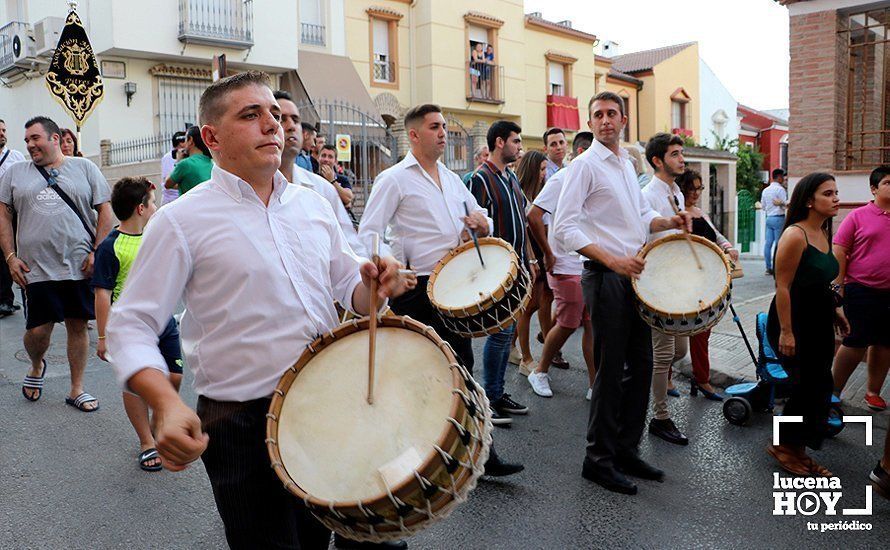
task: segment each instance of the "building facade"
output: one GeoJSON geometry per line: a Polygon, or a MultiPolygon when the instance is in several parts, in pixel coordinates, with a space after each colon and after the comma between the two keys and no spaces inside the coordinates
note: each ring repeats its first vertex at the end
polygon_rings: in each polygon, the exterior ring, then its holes
{"type": "Polygon", "coordinates": [[[770,112],[757,110],[740,104],[737,111],[740,123],[739,136],[740,145],[746,145],[752,147],[763,155],[763,162],[761,167],[763,182],[768,181],[773,170],[779,168],[788,171],[789,121],[770,112]]]}
{"type": "Polygon", "coordinates": [[[701,133],[697,140],[700,144],[713,149],[719,144],[726,144],[739,138],[739,118],[737,114],[738,102],[703,59],[699,59],[699,75],[700,91],[699,114],[701,133]]]}

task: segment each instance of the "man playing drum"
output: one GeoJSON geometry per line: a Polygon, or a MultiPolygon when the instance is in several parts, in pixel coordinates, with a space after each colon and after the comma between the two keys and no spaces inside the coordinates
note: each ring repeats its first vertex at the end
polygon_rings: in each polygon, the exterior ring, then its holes
{"type": "MultiPolygon", "coordinates": [[[[664,133],[657,133],[649,139],[645,150],[646,159],[655,171],[651,180],[642,190],[643,197],[652,209],[663,216],[669,217],[673,215],[675,206],[678,210],[685,208],[685,199],[674,179],[683,174],[685,167],[685,160],[683,156],[683,141],[680,136],[664,133]]],[[[672,365],[686,355],[688,350],[688,338],[655,331],[652,335],[654,366],[652,384],[653,407],[654,417],[649,424],[648,432],[670,443],[681,445],[688,445],[688,439],[676,426],[670,417],[667,402],[668,393],[679,395],[676,389],[672,387],[670,377],[672,365]]],[[[649,237],[650,242],[678,231],[676,229],[651,233],[649,237]]]]}
{"type": "Polygon", "coordinates": [[[413,286],[413,280],[401,277],[397,260],[383,257],[375,264],[356,256],[349,247],[328,202],[302,186],[289,185],[278,171],[284,139],[278,102],[274,99],[267,74],[250,71],[219,80],[205,90],[198,105],[202,136],[216,162],[210,180],[159,211],[146,230],[140,252],[107,327],[107,345],[121,384],[144,399],[155,411],[157,448],[166,469],[181,471],[202,457],[231,548],[328,548],[331,534],[307,513],[302,502],[287,492],[271,467],[266,447],[266,414],[276,382],[316,337],[338,326],[334,299],[362,314],[368,314],[372,281],[378,281],[380,298],[397,296],[413,286]],[[166,365],[155,343],[181,298],[188,308],[181,322],[182,346],[199,398],[196,413],[186,406],[168,380],[166,365]]]}
{"type": "Polygon", "coordinates": [[[622,131],[627,122],[622,97],[610,92],[603,92],[590,99],[588,124],[595,137],[594,145],[570,164],[553,223],[554,238],[566,252],[576,251],[586,257],[582,286],[594,327],[597,374],[593,389],[587,438],[588,442],[582,475],[611,491],[636,495],[637,487],[625,475],[661,481],[665,473],[639,458],[639,443],[644,429],[652,371],[652,344],[650,328],[638,314],[631,279],[639,276],[646,264],[636,256],[650,233],[689,225],[686,213],[668,218],[659,216],[643,199],[629,155],[619,145],[622,131]]]}
{"type": "MultiPolygon", "coordinates": [[[[405,115],[405,125],[412,148],[402,161],[378,174],[366,205],[359,228],[359,239],[369,247],[374,234],[379,235],[381,252],[390,253],[418,273],[416,289],[392,301],[391,306],[395,313],[408,316],[432,327],[442,339],[449,343],[466,369],[472,374],[474,361],[471,339],[455,334],[444,325],[427,295],[429,276],[439,260],[460,243],[470,239],[469,230],[475,231],[478,238],[490,234],[492,223],[458,176],[439,161],[447,144],[446,122],[438,105],[426,104],[411,108],[405,115]],[[384,235],[391,236],[391,245],[384,245],[384,235]]],[[[522,465],[503,463],[492,450],[485,468],[487,475],[507,475],[523,470],[522,465]]]]}

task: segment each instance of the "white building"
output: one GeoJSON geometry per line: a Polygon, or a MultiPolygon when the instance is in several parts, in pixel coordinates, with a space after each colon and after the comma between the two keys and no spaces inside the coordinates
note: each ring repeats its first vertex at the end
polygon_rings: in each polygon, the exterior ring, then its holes
{"type": "Polygon", "coordinates": [[[708,147],[713,148],[718,138],[728,141],[738,138],[739,132],[739,120],[737,114],[738,103],[729,91],[723,84],[703,59],[699,58],[700,100],[700,113],[701,143],[708,147]]]}
{"type": "MultiPolygon", "coordinates": [[[[77,11],[85,26],[103,73],[105,89],[104,99],[87,121],[82,131],[81,149],[86,156],[99,156],[100,140],[109,140],[113,144],[139,139],[149,141],[154,135],[168,143],[172,133],[196,122],[197,100],[211,80],[211,60],[214,55],[226,54],[229,71],[260,69],[277,76],[296,69],[298,56],[298,10],[296,2],[275,1],[275,9],[256,9],[253,0],[158,0],[139,2],[120,0],[82,0],[77,11]]],[[[8,54],[10,40],[0,38],[0,73],[3,80],[0,90],[0,118],[6,119],[11,144],[21,143],[24,123],[29,117],[40,114],[50,116],[63,127],[73,127],[73,123],[47,91],[43,77],[58,36],[46,39],[43,51],[23,51],[25,59],[16,63],[8,54]]],[[[60,29],[67,12],[66,3],[58,0],[13,0],[0,4],[0,34],[9,37],[17,34],[38,44],[42,29],[60,29]]],[[[137,151],[119,151],[124,156],[137,151]]]]}

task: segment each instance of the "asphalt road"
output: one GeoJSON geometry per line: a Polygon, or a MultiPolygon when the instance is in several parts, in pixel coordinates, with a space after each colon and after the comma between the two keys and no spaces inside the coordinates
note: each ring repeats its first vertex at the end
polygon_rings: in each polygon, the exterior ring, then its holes
{"type": "MultiPolygon", "coordinates": [[[[747,428],[727,425],[717,404],[684,394],[670,402],[672,414],[692,440],[684,449],[644,436],[642,456],[668,471],[665,483],[640,481],[640,493],[632,498],[608,493],[580,477],[587,419],[586,382],[576,336],[564,348],[572,369],[553,373],[554,398],[546,400],[533,395],[526,381],[512,369],[508,373],[508,391],[532,409],[528,417],[517,417],[511,429],[495,429],[500,455],[526,464],[526,471],[498,482],[483,482],[449,518],[409,540],[412,548],[831,548],[885,547],[890,539],[890,503],[875,495],[871,516],[773,516],[773,461],[763,450],[771,435],[771,417],[762,414],[747,428]],[[872,531],[816,532],[807,530],[807,522],[855,521],[872,524],[872,531]]],[[[101,399],[101,411],[84,415],[62,403],[68,387],[63,338],[54,338],[45,394],[37,404],[24,401],[19,390],[25,367],[21,350],[22,317],[0,319],[0,548],[218,548],[226,546],[204,470],[199,463],[181,473],[144,473],[136,466],[136,439],[126,419],[110,367],[94,358],[89,363],[86,389],[101,399]]],[[[843,494],[837,508],[863,508],[866,476],[878,458],[886,428],[874,428],[874,447],[865,447],[863,426],[851,425],[814,456],[839,476],[843,494]]],[[[757,262],[745,262],[747,277],[736,282],[736,301],[770,292],[771,285],[757,262]]],[[[188,374],[182,393],[189,404],[196,402],[188,374]]]]}

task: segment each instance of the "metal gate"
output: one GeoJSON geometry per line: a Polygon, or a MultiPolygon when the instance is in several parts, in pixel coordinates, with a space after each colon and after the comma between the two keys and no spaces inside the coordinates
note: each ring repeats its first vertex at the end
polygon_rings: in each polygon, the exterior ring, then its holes
{"type": "Polygon", "coordinates": [[[741,247],[741,252],[750,252],[752,243],[756,240],[756,221],[755,202],[751,193],[747,189],[743,189],[738,192],[737,200],[738,208],[737,216],[738,215],[737,237],[741,247]]]}
{"type": "Polygon", "coordinates": [[[723,235],[727,234],[725,226],[724,203],[724,189],[718,184],[717,170],[716,166],[710,164],[709,177],[709,188],[710,196],[709,205],[709,214],[714,225],[723,235]]]}
{"type": "Polygon", "coordinates": [[[469,133],[463,125],[456,119],[449,117],[447,120],[447,145],[444,156],[444,164],[451,170],[462,176],[465,173],[473,170],[473,142],[469,133]]]}
{"type": "Polygon", "coordinates": [[[327,143],[336,145],[336,135],[349,135],[351,143],[351,160],[339,162],[352,182],[354,197],[352,209],[355,215],[360,218],[367,198],[374,180],[378,174],[396,162],[396,140],[383,121],[373,115],[345,102],[324,100],[315,103],[305,102],[298,104],[302,120],[320,127],[319,135],[325,136],[327,143]]]}

